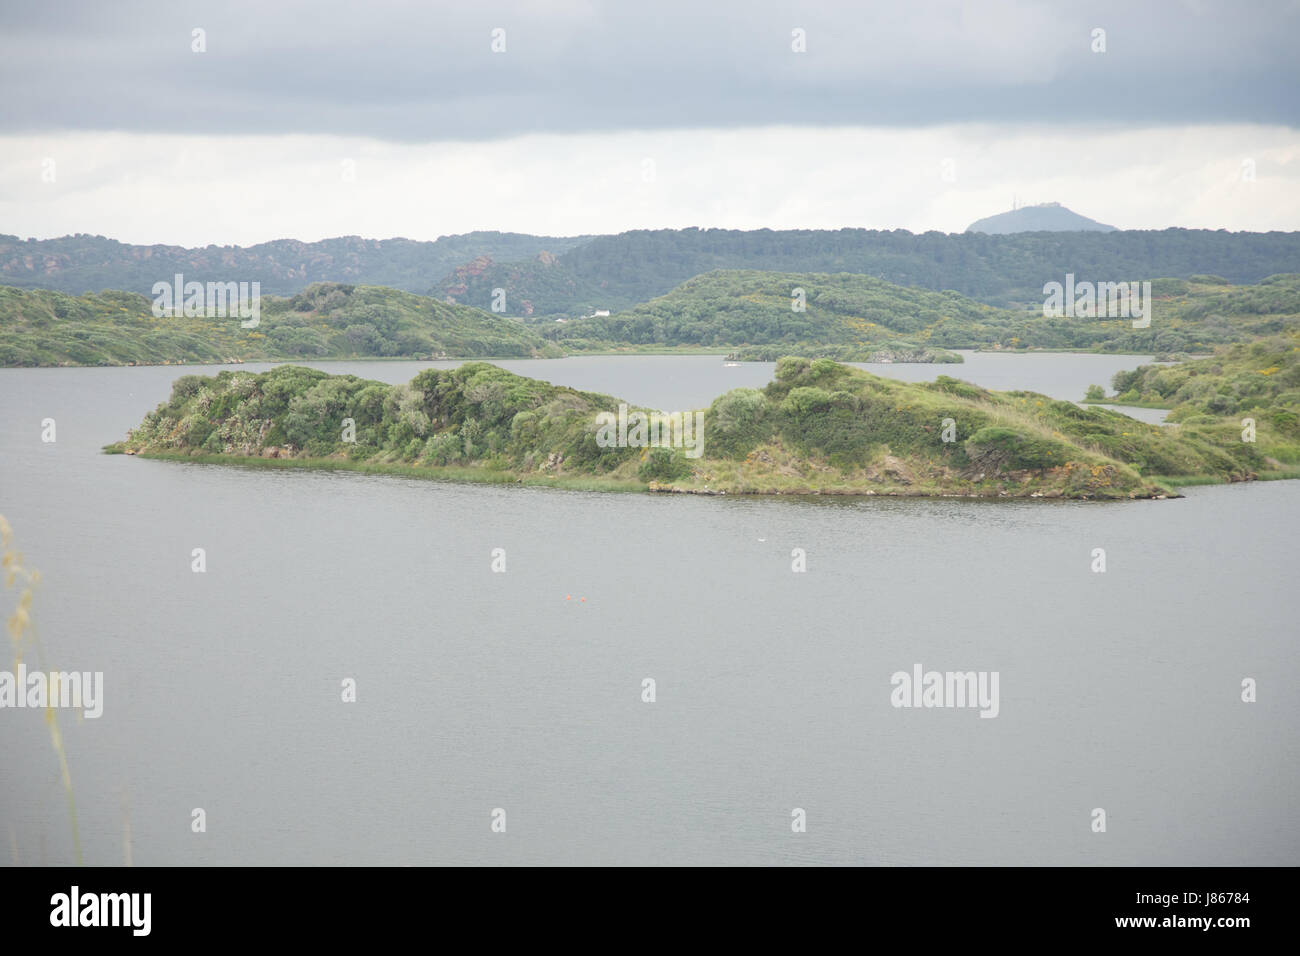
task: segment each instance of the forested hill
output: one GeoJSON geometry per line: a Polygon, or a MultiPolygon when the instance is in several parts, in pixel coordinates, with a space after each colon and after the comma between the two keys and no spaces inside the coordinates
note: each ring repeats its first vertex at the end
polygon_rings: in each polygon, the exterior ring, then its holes
{"type": "Polygon", "coordinates": [[[0,235],[0,284],[78,293],[116,289],[150,295],[154,283],[181,273],[192,281],[260,281],[262,294],[292,295],[319,281],[383,286],[435,296],[489,310],[494,289],[504,289],[504,313],[524,318],[623,309],[666,293],[692,277],[720,269],[860,274],[933,291],[953,290],[994,306],[1042,304],[1042,285],[1070,273],[1092,282],[1214,274],[1240,285],[1300,269],[1300,233],[1237,233],[1203,230],[1020,233],[1008,235],[922,233],[855,229],[833,230],[742,231],[693,229],[636,231],[611,236],[560,238],[480,231],[426,242],[345,237],[309,243],[283,239],[254,246],[138,246],[86,234],[38,241],[0,235]]]}
{"type": "Polygon", "coordinates": [[[76,295],[112,289],[150,295],[154,282],[171,280],[176,272],[193,281],[259,281],[262,294],[292,295],[319,281],[385,286],[421,294],[460,265],[484,255],[499,260],[525,259],[543,252],[558,255],[587,240],[583,237],[560,238],[497,232],[476,232],[423,242],[399,238],[380,240],[346,237],[311,242],[283,239],[246,247],[211,245],[201,248],[160,245],[132,245],[99,236],[81,234],[46,240],[27,240],[0,234],[0,284],[23,288],[44,288],[76,295]]]}
{"type": "Polygon", "coordinates": [[[1237,284],[1255,283],[1268,276],[1300,270],[1300,232],[1240,233],[1205,230],[1021,233],[1007,235],[923,233],[848,229],[836,231],[743,231],[687,229],[631,232],[592,239],[559,257],[558,266],[571,274],[580,289],[596,286],[606,293],[602,309],[618,309],[662,295],[694,276],[718,269],[864,274],[902,285],[939,291],[952,290],[993,305],[1042,304],[1044,282],[1062,281],[1067,271],[1090,281],[1115,281],[1213,274],[1237,284]]]}

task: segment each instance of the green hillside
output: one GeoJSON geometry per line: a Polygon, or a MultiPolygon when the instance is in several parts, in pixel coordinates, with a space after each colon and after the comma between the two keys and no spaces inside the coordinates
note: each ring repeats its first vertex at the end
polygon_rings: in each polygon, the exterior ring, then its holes
{"type": "Polygon", "coordinates": [[[1230,346],[1212,357],[1168,366],[1146,366],[1116,374],[1112,383],[1119,397],[1108,401],[1170,408],[1167,420],[1185,426],[1205,426],[1219,423],[1231,433],[1240,434],[1245,418],[1255,422],[1257,451],[1286,464],[1300,463],[1293,455],[1293,442],[1300,439],[1300,335],[1293,334],[1230,346]]]}
{"type": "Polygon", "coordinates": [[[935,292],[896,285],[866,275],[717,271],[693,278],[666,295],[608,316],[550,324],[542,333],[568,350],[603,349],[622,344],[662,346],[751,346],[737,353],[743,358],[774,359],[777,351],[860,361],[860,354],[887,347],[899,350],[1005,348],[1081,349],[1144,353],[1203,351],[1216,346],[1300,327],[1300,275],[1273,276],[1257,286],[1233,287],[1217,276],[1156,280],[1152,285],[1153,319],[1149,328],[1134,329],[1129,319],[1044,318],[1040,301],[1036,311],[997,309],[953,292],[935,292]],[[803,311],[794,311],[797,290],[803,290],[803,311]]]}
{"type": "Polygon", "coordinates": [[[0,366],[159,364],[186,362],[211,363],[294,358],[407,357],[550,357],[561,352],[512,319],[388,288],[320,283],[290,298],[262,296],[259,325],[244,329],[239,318],[153,316],[151,298],[128,292],[105,292],[74,296],[56,292],[0,287],[0,366]]]}
{"type": "Polygon", "coordinates": [[[771,361],[788,354],[845,361],[958,361],[952,349],[1075,349],[1154,354],[1192,353],[1300,329],[1300,275],[1278,275],[1253,286],[1233,286],[1215,276],[1154,280],[1151,327],[1136,330],[1129,319],[1047,318],[1037,311],[998,309],[957,294],[899,286],[865,275],[720,271],[693,278],[669,294],[608,316],[531,323],[488,311],[386,288],[319,283],[290,298],[263,296],[260,325],[245,330],[237,318],[153,317],[150,298],[123,291],[81,295],[0,287],[0,365],[143,364],[309,358],[551,357],[582,351],[729,349],[737,358],[771,361]],[[802,289],[802,311],[791,307],[802,289]]]}

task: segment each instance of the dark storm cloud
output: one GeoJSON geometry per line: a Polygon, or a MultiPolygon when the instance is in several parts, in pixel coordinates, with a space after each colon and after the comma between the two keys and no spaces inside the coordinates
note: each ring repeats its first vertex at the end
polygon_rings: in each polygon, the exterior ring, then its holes
{"type": "Polygon", "coordinates": [[[823,126],[857,124],[914,125],[970,121],[1047,123],[1088,132],[1081,124],[1251,121],[1300,126],[1299,5],[1293,2],[1127,2],[1087,3],[917,0],[891,3],[571,2],[492,4],[363,0],[312,3],[56,2],[7,6],[0,14],[0,132],[75,130],[199,133],[345,133],[408,141],[493,138],[524,133],[783,124],[823,126]],[[207,53],[191,53],[191,30],[206,30],[207,53]],[[791,30],[807,31],[807,53],[791,52],[791,30]],[[505,28],[506,53],[492,54],[490,31],[505,28]],[[1106,53],[1091,52],[1094,27],[1106,29],[1106,53]]]}

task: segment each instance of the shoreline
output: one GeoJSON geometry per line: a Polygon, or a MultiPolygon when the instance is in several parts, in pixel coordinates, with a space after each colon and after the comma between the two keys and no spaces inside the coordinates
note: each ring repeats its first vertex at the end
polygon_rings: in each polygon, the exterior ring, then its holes
{"type": "Polygon", "coordinates": [[[704,487],[626,478],[532,474],[506,470],[304,457],[284,458],[215,454],[194,455],[176,452],[128,452],[120,442],[104,446],[101,453],[188,464],[311,471],[339,471],[468,484],[515,485],[601,493],[635,493],[775,498],[830,497],[873,497],[942,499],[1107,501],[1170,500],[1184,497],[1177,492],[1178,487],[1214,484],[1235,484],[1261,480],[1300,479],[1300,469],[1294,474],[1268,474],[1230,483],[1213,476],[1187,476],[1174,479],[1151,475],[1152,493],[1140,495],[1071,495],[1054,489],[986,492],[963,490],[936,491],[892,485],[870,488],[853,485],[825,488],[798,486],[788,489],[752,486],[704,487]]]}
{"type": "MultiPolygon", "coordinates": [[[[68,363],[29,365],[0,365],[0,369],[31,369],[154,368],[162,367],[195,368],[237,366],[252,364],[279,365],[370,362],[381,363],[416,362],[421,363],[451,362],[550,361],[587,357],[678,356],[718,357],[724,358],[743,346],[706,348],[618,349],[573,352],[556,356],[451,356],[434,358],[402,356],[351,356],[310,357],[302,356],[283,358],[258,357],[216,362],[181,360],[177,361],[105,363],[88,364],[68,363]]],[[[1133,352],[1075,349],[998,349],[978,348],[949,349],[954,352],[970,352],[978,354],[1034,355],[1072,354],[1147,357],[1151,355],[1150,351],[1133,352]]],[[[963,363],[906,362],[896,360],[890,364],[952,366],[963,363]]],[[[772,364],[775,360],[729,359],[746,364],[772,364]]],[[[844,364],[878,364],[851,361],[844,364]]],[[[797,349],[786,354],[799,356],[797,349]]],[[[1162,408],[1165,406],[1133,406],[1162,408]]],[[[1112,401],[1097,404],[1117,404],[1112,401]]]]}

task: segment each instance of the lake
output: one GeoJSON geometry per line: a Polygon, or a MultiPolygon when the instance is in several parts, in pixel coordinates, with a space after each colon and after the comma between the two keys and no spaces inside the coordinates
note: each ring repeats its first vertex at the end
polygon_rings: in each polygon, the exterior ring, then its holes
{"type": "MultiPolygon", "coordinates": [[[[1294,537],[1300,482],[1190,488],[1184,500],[1119,502],[700,498],[471,485],[347,473],[291,472],[160,462],[99,453],[168,395],[175,377],[216,368],[0,369],[0,505],[28,562],[44,575],[32,608],[48,668],[105,673],[103,717],[60,711],[86,862],[153,864],[944,864],[1293,865],[1300,861],[1297,760],[1294,537]],[[891,676],[919,664],[926,670],[998,672],[1001,699],[995,720],[969,708],[894,708],[891,676]],[[1258,703],[1241,702],[1242,679],[1258,680],[1258,703]],[[41,443],[42,419],[56,419],[57,442],[41,443]],[[206,573],[191,572],[191,549],[206,549],[206,573]],[[1105,808],[1107,832],[1091,832],[1093,808],[1105,808]],[[1093,573],[1093,549],[1106,549],[1107,572],[1093,573]],[[491,571],[494,548],[506,550],[506,573],[491,571]],[[191,832],[193,809],[205,810],[206,833],[191,832]],[[791,571],[793,549],[806,552],[806,573],[791,571]],[[806,832],[791,832],[794,809],[806,812],[806,832]],[[340,699],[343,680],[355,680],[356,702],[340,699]],[[506,811],[506,833],[492,832],[495,809],[506,811]]],[[[0,709],[0,813],[8,862],[69,863],[73,852],[57,761],[40,711],[0,709]]],[[[497,362],[513,371],[670,410],[702,406],[730,387],[764,385],[771,364],[725,366],[720,358],[633,356],[497,362]]],[[[908,380],[951,374],[993,388],[1028,388],[1071,401],[1141,356],[973,354],[963,366],[863,366],[908,380]]],[[[395,383],[434,363],[359,362],[318,366],[395,383]]]]}

